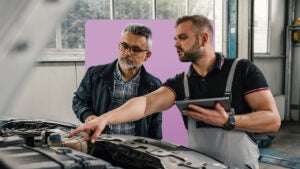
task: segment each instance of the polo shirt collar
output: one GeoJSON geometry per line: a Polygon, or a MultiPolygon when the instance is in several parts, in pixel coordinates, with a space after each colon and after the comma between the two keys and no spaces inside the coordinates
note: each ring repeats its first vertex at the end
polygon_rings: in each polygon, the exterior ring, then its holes
{"type": "MultiPolygon", "coordinates": [[[[215,62],[212,70],[211,71],[217,70],[221,70],[224,63],[224,57],[223,55],[219,53],[215,53],[216,57],[216,62],[215,62]]],[[[199,76],[195,70],[194,69],[191,63],[189,70],[188,76],[199,76]]]]}

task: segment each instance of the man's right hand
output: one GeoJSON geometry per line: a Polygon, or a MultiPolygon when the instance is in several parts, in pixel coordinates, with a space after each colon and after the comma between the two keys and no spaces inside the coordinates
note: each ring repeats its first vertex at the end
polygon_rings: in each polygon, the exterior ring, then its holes
{"type": "Polygon", "coordinates": [[[94,143],[104,129],[107,123],[101,116],[96,118],[95,118],[87,123],[86,123],[80,127],[79,127],[71,132],[68,137],[70,137],[69,138],[74,136],[81,132],[83,133],[84,139],[88,141],[89,140],[93,143],[94,143]]]}
{"type": "Polygon", "coordinates": [[[87,123],[90,121],[91,121],[96,118],[98,117],[95,115],[91,115],[87,117],[84,122],[87,123]]]}

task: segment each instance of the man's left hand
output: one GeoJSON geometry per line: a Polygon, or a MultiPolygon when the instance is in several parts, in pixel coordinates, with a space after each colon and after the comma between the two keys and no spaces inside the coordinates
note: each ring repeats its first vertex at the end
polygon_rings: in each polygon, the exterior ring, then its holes
{"type": "Polygon", "coordinates": [[[216,103],[215,108],[216,109],[208,109],[198,106],[191,104],[189,106],[189,110],[185,110],[183,111],[185,115],[189,116],[195,119],[197,119],[204,122],[204,123],[209,124],[215,126],[223,127],[224,123],[227,122],[228,118],[228,115],[225,110],[221,105],[220,103],[216,103]]]}

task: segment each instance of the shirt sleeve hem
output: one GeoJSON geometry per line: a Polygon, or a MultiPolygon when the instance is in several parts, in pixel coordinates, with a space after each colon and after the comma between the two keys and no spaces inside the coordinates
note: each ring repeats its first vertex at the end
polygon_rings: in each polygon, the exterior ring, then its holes
{"type": "Polygon", "coordinates": [[[175,101],[177,97],[176,94],[176,93],[171,87],[167,86],[161,86],[164,87],[170,90],[173,94],[175,101]]]}
{"type": "Polygon", "coordinates": [[[271,90],[267,87],[263,88],[260,88],[252,90],[249,91],[244,93],[244,95],[247,95],[253,93],[262,91],[267,90],[271,90]]]}

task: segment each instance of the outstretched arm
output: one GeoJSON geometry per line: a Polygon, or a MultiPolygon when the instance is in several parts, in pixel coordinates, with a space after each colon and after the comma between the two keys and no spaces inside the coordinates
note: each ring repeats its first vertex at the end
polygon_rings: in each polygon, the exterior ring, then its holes
{"type": "Polygon", "coordinates": [[[128,122],[137,120],[156,112],[161,112],[165,110],[170,108],[174,103],[175,99],[173,92],[169,89],[165,87],[160,87],[160,88],[152,92],[145,96],[138,97],[131,99],[122,106],[107,113],[106,113],[76,129],[70,133],[69,138],[83,131],[84,136],[86,140],[91,140],[92,144],[97,139],[105,127],[106,125],[110,125],[128,122]]]}

